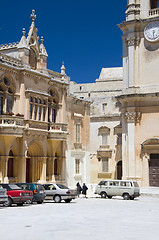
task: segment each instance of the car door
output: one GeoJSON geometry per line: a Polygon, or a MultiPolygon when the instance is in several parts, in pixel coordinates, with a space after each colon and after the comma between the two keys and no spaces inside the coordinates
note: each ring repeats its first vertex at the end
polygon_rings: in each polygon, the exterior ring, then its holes
{"type": "Polygon", "coordinates": [[[50,197],[48,196],[54,196],[56,192],[56,188],[54,184],[50,184],[48,185],[44,185],[46,196],[50,197]]]}
{"type": "Polygon", "coordinates": [[[119,185],[119,181],[115,181],[111,180],[113,181],[109,181],[109,184],[107,194],[110,196],[116,196],[120,195],[119,185]]]}

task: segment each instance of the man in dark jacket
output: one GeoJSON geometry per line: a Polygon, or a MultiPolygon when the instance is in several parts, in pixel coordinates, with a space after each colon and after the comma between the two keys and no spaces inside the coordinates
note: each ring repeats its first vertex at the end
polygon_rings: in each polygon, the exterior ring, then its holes
{"type": "Polygon", "coordinates": [[[81,195],[82,188],[79,182],[78,181],[76,185],[77,189],[77,194],[79,198],[80,193],[81,195]]]}
{"type": "Polygon", "coordinates": [[[86,185],[84,184],[86,183],[83,183],[82,192],[83,196],[84,194],[86,198],[87,191],[88,189],[86,185]]]}

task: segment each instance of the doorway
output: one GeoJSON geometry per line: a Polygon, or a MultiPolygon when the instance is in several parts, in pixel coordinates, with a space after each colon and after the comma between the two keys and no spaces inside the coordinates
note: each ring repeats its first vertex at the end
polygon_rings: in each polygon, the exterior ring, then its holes
{"type": "Polygon", "coordinates": [[[149,169],[149,185],[153,187],[159,187],[159,154],[150,154],[149,169]]]}
{"type": "Polygon", "coordinates": [[[31,163],[30,158],[26,158],[26,183],[30,183],[31,181],[31,176],[30,172],[31,168],[31,163]]]}
{"type": "Polygon", "coordinates": [[[117,179],[120,180],[122,179],[122,161],[119,161],[117,164],[117,179]]]}

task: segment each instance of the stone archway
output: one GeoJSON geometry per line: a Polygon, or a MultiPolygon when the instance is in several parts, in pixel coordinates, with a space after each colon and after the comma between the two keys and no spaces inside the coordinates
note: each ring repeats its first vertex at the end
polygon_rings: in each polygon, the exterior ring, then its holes
{"type": "Polygon", "coordinates": [[[40,143],[38,141],[34,141],[29,145],[26,160],[26,182],[38,182],[45,181],[46,179],[46,157],[44,156],[44,152],[42,147],[40,143]]]}

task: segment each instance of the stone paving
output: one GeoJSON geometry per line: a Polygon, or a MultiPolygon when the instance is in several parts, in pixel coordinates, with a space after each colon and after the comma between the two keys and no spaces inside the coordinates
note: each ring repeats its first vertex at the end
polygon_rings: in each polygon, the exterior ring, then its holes
{"type": "Polygon", "coordinates": [[[159,199],[155,197],[142,196],[132,201],[130,200],[124,200],[120,197],[115,197],[111,199],[91,198],[79,198],[68,204],[63,202],[59,204],[49,201],[46,202],[40,205],[36,204],[30,205],[26,205],[22,207],[13,206],[8,208],[0,207],[0,239],[5,240],[15,240],[19,239],[28,240],[73,240],[97,240],[101,239],[116,240],[138,240],[142,239],[147,240],[153,239],[154,240],[158,240],[159,230],[158,226],[159,218],[159,199]]]}

